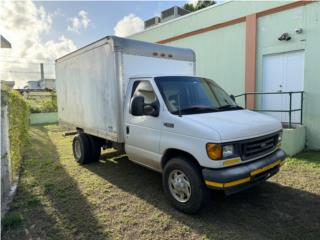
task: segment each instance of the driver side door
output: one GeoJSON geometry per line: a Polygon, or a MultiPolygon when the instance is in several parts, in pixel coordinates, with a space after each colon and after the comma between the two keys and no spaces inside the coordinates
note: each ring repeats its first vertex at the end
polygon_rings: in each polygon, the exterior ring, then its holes
{"type": "Polygon", "coordinates": [[[147,105],[155,102],[159,103],[159,99],[150,80],[148,79],[132,79],[129,83],[129,92],[127,92],[127,99],[125,119],[125,149],[129,159],[139,164],[146,166],[160,172],[161,168],[160,160],[161,161],[160,149],[159,149],[161,134],[161,113],[156,116],[152,115],[152,111],[150,111],[150,106],[145,106],[143,116],[135,116],[130,113],[130,103],[132,102],[132,98],[136,96],[140,96],[144,97],[144,101],[147,105]]]}

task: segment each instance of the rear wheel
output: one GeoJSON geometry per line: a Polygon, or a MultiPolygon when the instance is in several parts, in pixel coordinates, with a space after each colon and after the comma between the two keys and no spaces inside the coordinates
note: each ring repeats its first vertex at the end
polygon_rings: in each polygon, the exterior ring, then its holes
{"type": "Polygon", "coordinates": [[[89,137],[87,134],[83,133],[79,133],[74,137],[72,146],[73,148],[73,154],[76,161],[81,164],[85,164],[91,162],[92,149],[89,137]]]}
{"type": "Polygon", "coordinates": [[[203,181],[201,171],[199,167],[184,157],[176,157],[169,160],[164,169],[163,176],[163,185],[165,194],[172,204],[176,208],[181,211],[186,213],[191,214],[198,212],[205,204],[208,198],[207,193],[208,191],[203,181]]]}
{"type": "Polygon", "coordinates": [[[92,154],[91,161],[99,161],[101,153],[102,142],[101,139],[91,135],[89,135],[89,139],[90,141],[92,154]]]}

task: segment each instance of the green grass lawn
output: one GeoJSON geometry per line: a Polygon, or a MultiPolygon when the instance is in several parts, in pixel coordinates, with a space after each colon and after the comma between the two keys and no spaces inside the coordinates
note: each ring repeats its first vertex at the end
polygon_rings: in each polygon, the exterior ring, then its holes
{"type": "Polygon", "coordinates": [[[72,136],[62,138],[62,131],[55,125],[32,127],[30,131],[31,143],[28,148],[16,197],[12,205],[12,209],[3,220],[2,239],[95,239],[242,239],[320,239],[320,152],[307,152],[289,159],[278,174],[265,183],[247,191],[227,197],[219,192],[212,192],[208,207],[196,216],[186,215],[175,210],[168,204],[162,192],[161,175],[128,161],[124,156],[118,157],[111,152],[105,152],[99,162],[83,166],[78,165],[73,159],[71,148],[72,136]]]}

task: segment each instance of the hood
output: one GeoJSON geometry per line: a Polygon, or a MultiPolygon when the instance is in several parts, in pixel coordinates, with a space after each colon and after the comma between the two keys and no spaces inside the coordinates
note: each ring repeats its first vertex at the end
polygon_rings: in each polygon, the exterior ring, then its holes
{"type": "Polygon", "coordinates": [[[190,121],[203,126],[204,127],[209,128],[219,133],[222,142],[235,141],[244,139],[257,137],[265,135],[278,131],[282,128],[280,121],[274,118],[267,115],[248,110],[236,110],[234,111],[228,111],[208,113],[202,114],[184,115],[183,118],[187,118],[189,122],[190,121]]]}

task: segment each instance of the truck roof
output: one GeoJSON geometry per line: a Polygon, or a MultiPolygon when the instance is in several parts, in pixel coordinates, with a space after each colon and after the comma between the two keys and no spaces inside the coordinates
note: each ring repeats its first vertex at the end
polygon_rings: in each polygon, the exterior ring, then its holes
{"type": "Polygon", "coordinates": [[[176,60],[195,61],[195,52],[191,49],[185,48],[181,48],[169,46],[153,43],[141,41],[125,38],[114,36],[107,36],[103,38],[85,46],[74,51],[60,58],[56,59],[56,62],[60,62],[96,48],[102,45],[106,44],[110,44],[114,51],[119,51],[124,52],[129,54],[154,57],[158,56],[161,57],[161,53],[168,57],[172,58],[176,60]]]}

